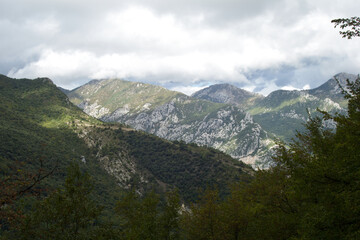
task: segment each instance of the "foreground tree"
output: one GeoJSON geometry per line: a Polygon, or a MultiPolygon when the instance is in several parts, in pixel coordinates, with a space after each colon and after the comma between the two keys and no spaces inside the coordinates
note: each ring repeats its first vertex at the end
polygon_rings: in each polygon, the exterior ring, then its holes
{"type": "Polygon", "coordinates": [[[35,205],[35,210],[28,214],[22,227],[21,236],[22,239],[97,239],[96,234],[96,227],[97,219],[102,209],[91,199],[90,194],[93,188],[90,176],[86,173],[82,173],[78,164],[73,163],[68,169],[67,177],[63,188],[60,188],[49,196],[35,205]]]}
{"type": "Polygon", "coordinates": [[[149,193],[144,196],[141,196],[133,190],[122,197],[118,202],[116,207],[116,211],[121,218],[120,227],[121,236],[125,239],[138,240],[164,240],[179,239],[180,234],[179,229],[179,222],[180,200],[177,191],[172,191],[167,193],[165,201],[162,203],[159,196],[153,192],[149,193]]]}
{"type": "Polygon", "coordinates": [[[166,195],[166,200],[162,208],[161,207],[161,212],[159,216],[159,226],[160,224],[159,238],[157,239],[172,240],[179,239],[180,235],[180,225],[179,227],[180,215],[181,206],[180,203],[180,198],[179,194],[177,190],[169,191],[166,195]]]}
{"type": "Polygon", "coordinates": [[[207,190],[202,196],[202,197],[197,204],[193,204],[189,210],[184,212],[182,216],[182,227],[184,230],[185,239],[217,239],[219,234],[216,228],[220,225],[215,224],[220,221],[218,213],[219,213],[219,207],[218,200],[219,202],[218,192],[213,190],[207,190]]]}
{"type": "Polygon", "coordinates": [[[360,77],[354,83],[348,82],[348,91],[344,91],[345,96],[348,100],[348,114],[332,116],[323,111],[323,118],[311,118],[306,126],[307,132],[296,135],[299,139],[288,147],[281,146],[275,159],[280,167],[286,171],[293,190],[293,198],[302,203],[297,210],[301,213],[298,230],[302,239],[355,239],[360,238],[360,144],[360,77]],[[323,121],[334,121],[337,126],[336,131],[323,128],[323,121]]]}
{"type": "Polygon", "coordinates": [[[360,17],[352,17],[350,18],[341,18],[332,20],[331,22],[335,24],[335,29],[338,25],[341,29],[348,29],[345,31],[340,31],[340,35],[341,34],[343,38],[347,38],[350,39],[354,37],[360,37],[360,17]]]}
{"type": "MultiPolygon", "coordinates": [[[[41,158],[39,162],[39,167],[36,173],[32,172],[23,169],[24,167],[20,163],[16,163],[9,171],[5,173],[0,170],[0,235],[4,235],[6,232],[16,230],[19,226],[25,215],[17,205],[19,200],[23,199],[25,197],[34,196],[38,196],[45,190],[39,187],[40,183],[54,173],[57,167],[57,165],[50,170],[46,170],[43,166],[43,161],[41,158]]],[[[4,160],[0,156],[0,161],[4,160]]]]}

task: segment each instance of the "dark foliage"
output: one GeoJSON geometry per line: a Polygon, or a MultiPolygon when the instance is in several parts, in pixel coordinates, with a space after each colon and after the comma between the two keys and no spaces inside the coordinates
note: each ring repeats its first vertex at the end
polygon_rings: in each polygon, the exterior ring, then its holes
{"type": "Polygon", "coordinates": [[[334,23],[334,24],[335,29],[338,25],[341,29],[348,29],[348,30],[338,32],[343,36],[341,37],[351,39],[354,37],[360,37],[360,17],[353,17],[349,18],[341,18],[332,20],[331,22],[334,23]]]}

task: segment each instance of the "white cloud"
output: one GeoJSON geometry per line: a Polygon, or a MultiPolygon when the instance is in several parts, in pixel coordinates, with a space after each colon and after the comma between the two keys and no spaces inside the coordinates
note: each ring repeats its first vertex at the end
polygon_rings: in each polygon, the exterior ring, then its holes
{"type": "Polygon", "coordinates": [[[310,86],[311,85],[307,84],[305,85],[301,88],[297,88],[292,86],[284,86],[279,89],[284,90],[286,90],[291,91],[296,90],[300,91],[298,90],[309,90],[310,88],[310,86]]]}
{"type": "Polygon", "coordinates": [[[209,87],[207,86],[198,87],[194,86],[180,86],[172,88],[170,90],[181,92],[189,96],[190,96],[194,93],[204,88],[209,87]]]}
{"type": "Polygon", "coordinates": [[[56,52],[50,49],[48,49],[43,51],[38,61],[31,62],[24,67],[20,69],[13,68],[8,74],[9,76],[14,77],[26,77],[30,78],[43,77],[48,77],[54,80],[55,83],[61,86],[66,87],[75,87],[72,82],[79,79],[83,78],[88,79],[94,69],[97,65],[96,57],[92,53],[79,51],[74,51],[56,52]]]}
{"type": "Polygon", "coordinates": [[[271,81],[264,81],[263,79],[263,88],[259,91],[258,92],[263,95],[266,96],[272,92],[279,89],[279,87],[275,82],[271,81]]]}
{"type": "Polygon", "coordinates": [[[311,88],[309,84],[305,84],[307,85],[303,86],[302,90],[309,90],[311,88]]]}
{"type": "Polygon", "coordinates": [[[341,38],[330,22],[332,18],[352,16],[360,6],[359,1],[348,0],[320,1],[282,0],[271,1],[259,0],[250,1],[240,0],[207,1],[203,0],[192,1],[188,0],[179,1],[143,0],[123,1],[107,0],[100,3],[93,0],[66,1],[62,0],[49,1],[35,0],[31,3],[19,0],[24,4],[15,4],[14,1],[5,0],[0,3],[0,31],[9,37],[0,39],[0,71],[15,77],[32,77],[44,76],[51,77],[58,85],[71,87],[93,78],[119,77],[158,84],[187,92],[197,88],[199,82],[209,84],[220,82],[229,82],[266,94],[275,89],[290,87],[300,89],[305,85],[315,87],[338,72],[345,71],[357,74],[360,61],[358,40],[349,41],[341,38]],[[249,73],[271,69],[280,74],[285,65],[293,72],[285,79],[271,75],[249,78],[249,73]]]}
{"type": "Polygon", "coordinates": [[[290,91],[297,90],[302,90],[297,88],[296,88],[292,86],[285,86],[281,87],[281,90],[286,90],[290,91]]]}

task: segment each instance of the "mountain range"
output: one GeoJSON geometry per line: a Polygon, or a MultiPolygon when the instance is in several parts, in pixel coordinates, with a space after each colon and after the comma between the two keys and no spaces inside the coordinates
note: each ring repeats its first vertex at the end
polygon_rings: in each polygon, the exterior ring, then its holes
{"type": "Polygon", "coordinates": [[[225,84],[215,85],[188,96],[178,92],[170,91],[158,86],[115,79],[92,81],[70,92],[56,87],[49,78],[30,79],[12,79],[0,74],[0,109],[2,114],[0,119],[1,137],[0,153],[1,175],[11,173],[18,162],[27,172],[56,167],[57,171],[49,181],[44,182],[46,188],[52,189],[63,180],[66,169],[70,162],[77,161],[81,163],[81,167],[90,173],[95,180],[98,199],[104,203],[113,201],[118,193],[131,187],[141,193],[154,189],[160,193],[177,187],[184,201],[192,201],[196,199],[200,189],[217,184],[221,194],[226,194],[228,183],[241,181],[248,182],[252,177],[254,170],[239,159],[256,166],[266,168],[270,163],[271,149],[277,137],[287,141],[309,116],[317,114],[316,108],[333,112],[343,111],[346,104],[337,81],[344,87],[347,78],[351,81],[357,76],[343,73],[337,75],[319,87],[314,89],[299,91],[290,91],[278,90],[265,97],[225,84]],[[233,158],[223,152],[231,154],[233,158]]]}
{"type": "MultiPolygon", "coordinates": [[[[264,168],[268,167],[271,161],[272,148],[279,139],[288,143],[295,135],[297,129],[301,131],[309,115],[317,115],[319,109],[331,112],[344,112],[346,104],[338,84],[346,86],[346,79],[354,80],[356,75],[340,73],[315,89],[294,91],[282,90],[275,91],[266,96],[244,90],[228,84],[219,84],[208,87],[197,92],[190,96],[153,85],[116,79],[95,80],[66,93],[71,101],[90,115],[106,122],[119,122],[169,140],[183,141],[216,148],[238,159],[255,167],[264,168]]],[[[335,127],[328,121],[328,127],[335,127]]]]}
{"type": "Polygon", "coordinates": [[[169,141],[129,127],[118,123],[105,123],[86,114],[79,108],[69,101],[68,97],[52,83],[51,79],[41,78],[32,80],[26,79],[12,79],[0,74],[0,140],[0,177],[15,173],[19,171],[33,172],[38,170],[45,171],[56,168],[56,172],[43,183],[46,189],[55,189],[64,179],[67,166],[74,161],[79,163],[82,169],[90,173],[94,180],[97,197],[102,204],[109,202],[114,203],[117,195],[124,189],[134,189],[138,192],[142,193],[152,190],[163,192],[176,188],[184,201],[192,201],[196,199],[199,190],[216,184],[223,195],[227,192],[227,184],[238,181],[248,182],[253,176],[253,168],[215,149],[177,141],[169,141]]]}

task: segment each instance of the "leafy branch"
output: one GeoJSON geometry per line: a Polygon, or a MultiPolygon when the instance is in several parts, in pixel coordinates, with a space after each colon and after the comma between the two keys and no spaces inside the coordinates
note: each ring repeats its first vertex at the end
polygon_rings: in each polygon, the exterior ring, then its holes
{"type": "Polygon", "coordinates": [[[331,22],[335,24],[334,27],[335,28],[339,26],[341,30],[342,29],[348,29],[345,31],[339,31],[339,33],[343,36],[341,37],[351,39],[354,37],[360,37],[360,17],[353,17],[349,18],[341,18],[332,20],[331,22]]]}

